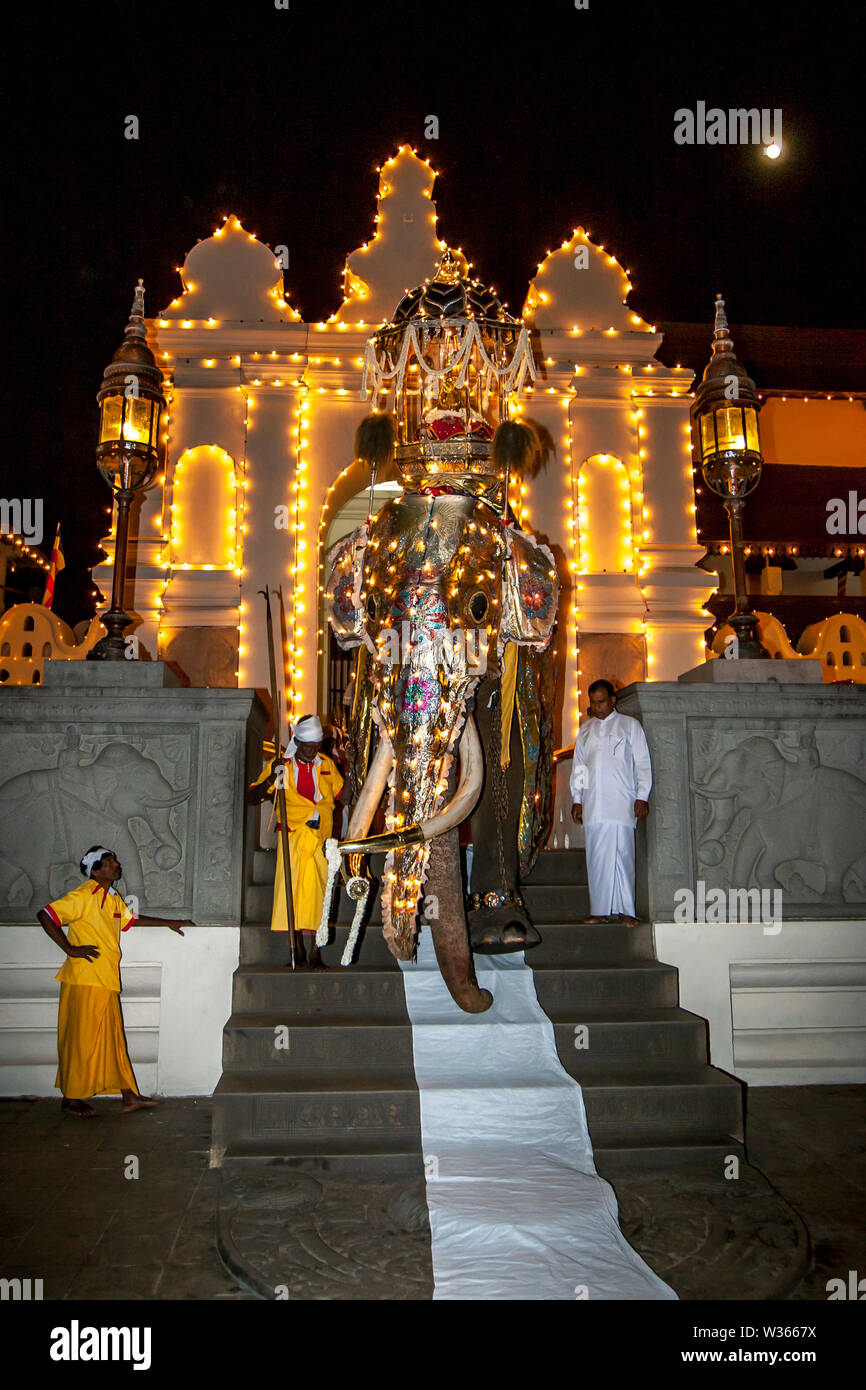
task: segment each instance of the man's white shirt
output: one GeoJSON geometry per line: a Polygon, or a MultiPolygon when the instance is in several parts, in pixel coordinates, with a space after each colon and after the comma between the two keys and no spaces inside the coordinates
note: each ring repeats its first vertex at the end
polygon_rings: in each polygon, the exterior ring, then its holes
{"type": "Polygon", "coordinates": [[[575,744],[570,784],[572,803],[582,804],[584,825],[613,821],[635,828],[634,804],[636,800],[648,800],[652,784],[651,762],[645,734],[639,720],[614,711],[603,720],[592,716],[579,730],[575,744]]]}

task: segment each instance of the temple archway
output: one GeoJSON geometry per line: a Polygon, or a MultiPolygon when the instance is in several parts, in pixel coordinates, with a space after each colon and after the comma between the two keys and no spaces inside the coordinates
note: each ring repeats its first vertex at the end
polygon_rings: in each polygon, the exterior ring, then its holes
{"type": "Polygon", "coordinates": [[[234,569],[240,564],[241,536],[238,524],[239,496],[234,460],[226,451],[215,445],[198,445],[185,451],[177,462],[173,475],[170,536],[171,568],[197,568],[234,569]]]}

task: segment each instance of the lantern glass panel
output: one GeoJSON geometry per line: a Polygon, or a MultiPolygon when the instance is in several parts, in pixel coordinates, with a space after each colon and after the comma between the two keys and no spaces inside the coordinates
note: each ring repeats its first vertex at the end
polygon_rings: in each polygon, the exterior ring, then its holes
{"type": "Polygon", "coordinates": [[[123,437],[125,441],[135,444],[149,445],[151,437],[151,421],[155,406],[154,402],[145,397],[140,396],[127,398],[127,415],[123,425],[123,437]]]}
{"type": "Polygon", "coordinates": [[[742,407],[727,406],[718,408],[714,411],[719,451],[745,452],[746,447],[746,438],[744,426],[744,411],[742,407]]]}
{"type": "Polygon", "coordinates": [[[707,458],[716,452],[716,448],[715,435],[713,427],[713,413],[711,412],[700,417],[701,445],[701,452],[702,458],[707,458]]]}
{"type": "Polygon", "coordinates": [[[100,439],[100,444],[120,439],[120,435],[124,401],[122,396],[108,396],[102,401],[100,439]]]}
{"type": "Polygon", "coordinates": [[[745,420],[747,448],[756,453],[760,452],[760,445],[757,418],[757,412],[752,408],[745,408],[743,412],[745,420]]]}

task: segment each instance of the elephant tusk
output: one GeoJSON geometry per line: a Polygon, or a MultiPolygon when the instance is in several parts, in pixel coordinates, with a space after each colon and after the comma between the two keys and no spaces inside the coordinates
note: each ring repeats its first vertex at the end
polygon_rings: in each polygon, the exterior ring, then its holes
{"type": "Polygon", "coordinates": [[[148,798],[147,805],[149,809],[165,809],[173,807],[180,804],[191,796],[191,788],[174,793],[172,796],[161,798],[148,798]]]}
{"type": "Polygon", "coordinates": [[[394,759],[394,750],[387,733],[382,728],[376,753],[350,818],[347,830],[347,843],[365,836],[384,792],[394,759]]]}
{"type": "Polygon", "coordinates": [[[460,775],[457,788],[451,800],[440,813],[429,820],[421,823],[420,828],[426,841],[439,836],[459,825],[472,811],[481,791],[483,780],[483,760],[479,736],[472,715],[467,715],[466,723],[460,745],[460,775]]]}
{"type": "Polygon", "coordinates": [[[471,811],[480,793],[483,780],[483,763],[480,742],[473,718],[468,715],[460,747],[460,778],[454,795],[442,811],[428,821],[379,835],[367,836],[366,832],[385,786],[393,759],[393,748],[384,733],[377,753],[351,818],[346,839],[338,845],[341,855],[360,853],[368,854],[381,853],[419,843],[445,833],[461,823],[471,811]]]}
{"type": "Polygon", "coordinates": [[[698,784],[691,784],[692,790],[710,799],[718,800],[733,799],[739,794],[735,791],[728,791],[710,790],[705,786],[698,784]]]}

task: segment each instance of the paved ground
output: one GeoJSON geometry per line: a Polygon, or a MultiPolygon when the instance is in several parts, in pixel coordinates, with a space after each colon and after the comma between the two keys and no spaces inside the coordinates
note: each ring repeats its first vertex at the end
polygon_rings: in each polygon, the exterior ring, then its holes
{"type": "MultiPolygon", "coordinates": [[[[235,1254],[246,1243],[249,1258],[265,1266],[275,1250],[299,1278],[294,1297],[333,1298],[392,1297],[395,1285],[401,1298],[430,1298],[425,1263],[428,1237],[411,1202],[395,1209],[392,1187],[352,1193],[342,1185],[295,1178],[283,1183],[275,1170],[221,1184],[221,1173],[207,1167],[210,1138],[210,1100],[169,1099],[156,1110],[123,1116],[118,1100],[97,1099],[98,1119],[86,1122],[61,1114],[58,1099],[0,1101],[0,1277],[42,1278],[45,1299],[251,1299],[256,1297],[227,1271],[216,1250],[216,1212],[223,1191],[223,1228],[233,1232],[235,1254]],[[375,1288],[361,1289],[352,1260],[371,1270],[375,1288]]],[[[866,1087],[827,1086],[753,1089],[748,1094],[747,1143],[751,1165],[740,1184],[710,1184],[675,1173],[615,1181],[624,1232],[652,1266],[686,1298],[759,1298],[773,1295],[802,1254],[802,1230],[791,1208],[808,1228],[812,1247],[810,1266],[789,1298],[825,1300],[827,1279],[866,1272],[866,1087]]]]}

